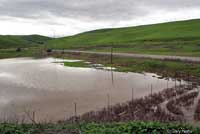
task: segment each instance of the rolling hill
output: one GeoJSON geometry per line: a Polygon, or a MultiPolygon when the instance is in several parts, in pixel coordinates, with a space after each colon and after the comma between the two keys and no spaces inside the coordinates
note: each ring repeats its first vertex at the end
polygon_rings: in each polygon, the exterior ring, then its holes
{"type": "Polygon", "coordinates": [[[15,35],[0,35],[0,49],[14,48],[21,47],[26,47],[37,46],[44,43],[45,42],[51,39],[51,38],[39,35],[25,35],[21,36],[15,35]]]}
{"type": "Polygon", "coordinates": [[[50,48],[59,49],[64,49],[62,48],[68,49],[91,50],[104,51],[108,51],[111,46],[115,47],[115,51],[124,52],[148,53],[159,54],[187,55],[193,55],[200,56],[200,19],[194,19],[196,20],[191,20],[172,22],[141,26],[121,28],[103,29],[86,32],[72,36],[55,39],[47,42],[50,48]]]}

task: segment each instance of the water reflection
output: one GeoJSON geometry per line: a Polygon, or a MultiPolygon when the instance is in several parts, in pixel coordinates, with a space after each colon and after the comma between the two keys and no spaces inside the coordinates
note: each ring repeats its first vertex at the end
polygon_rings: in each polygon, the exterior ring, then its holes
{"type": "MultiPolygon", "coordinates": [[[[2,117],[8,117],[14,114],[21,115],[28,109],[36,112],[36,120],[51,120],[53,121],[66,118],[74,114],[74,102],[77,102],[77,113],[80,114],[93,110],[100,109],[105,106],[123,102],[132,99],[134,93],[134,98],[142,97],[151,93],[151,84],[154,92],[162,91],[165,88],[174,86],[174,82],[170,79],[169,80],[159,79],[157,75],[149,73],[143,74],[114,72],[111,67],[111,71],[99,70],[92,68],[81,68],[65,67],[62,65],[54,62],[63,61],[61,59],[48,58],[44,59],[16,58],[18,59],[8,59],[0,60],[0,112],[2,117]],[[134,88],[134,91],[131,89],[134,88]]],[[[69,60],[73,63],[75,61],[69,60]]]]}

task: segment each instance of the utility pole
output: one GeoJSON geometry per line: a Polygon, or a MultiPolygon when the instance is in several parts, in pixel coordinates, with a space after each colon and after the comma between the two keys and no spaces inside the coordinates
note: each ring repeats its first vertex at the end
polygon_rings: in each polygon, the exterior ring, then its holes
{"type": "Polygon", "coordinates": [[[169,82],[169,78],[167,78],[167,90],[169,88],[168,84],[169,82]]]}
{"type": "Polygon", "coordinates": [[[75,122],[77,121],[77,103],[75,101],[74,106],[74,110],[75,122]]]}
{"type": "Polygon", "coordinates": [[[180,72],[180,77],[179,86],[181,89],[182,81],[182,74],[180,72]]]}
{"type": "Polygon", "coordinates": [[[110,96],[111,95],[107,94],[107,103],[108,109],[110,106],[110,96]]]}
{"type": "Polygon", "coordinates": [[[187,74],[188,87],[190,87],[190,75],[189,70],[187,74]]]}
{"type": "Polygon", "coordinates": [[[35,122],[35,111],[33,111],[32,116],[34,117],[32,117],[35,122]]]}
{"type": "Polygon", "coordinates": [[[176,91],[177,83],[176,85],[177,77],[177,72],[175,72],[175,89],[176,91]]]}
{"type": "Polygon", "coordinates": [[[134,89],[132,87],[132,103],[134,99],[134,89]]]}
{"type": "Polygon", "coordinates": [[[111,73],[112,85],[114,85],[114,81],[113,70],[112,65],[111,68],[111,73]]]}
{"type": "Polygon", "coordinates": [[[110,55],[111,61],[111,66],[113,63],[113,44],[111,47],[111,57],[110,55]]]}
{"type": "Polygon", "coordinates": [[[151,100],[150,98],[151,102],[151,106],[152,104],[152,97],[153,99],[152,95],[152,92],[153,88],[151,83],[151,100]]]}
{"type": "Polygon", "coordinates": [[[81,127],[81,126],[78,119],[77,114],[77,103],[75,101],[74,106],[74,112],[75,116],[74,114],[75,118],[75,123],[77,123],[79,130],[78,129],[79,133],[80,134],[82,134],[81,127]]]}

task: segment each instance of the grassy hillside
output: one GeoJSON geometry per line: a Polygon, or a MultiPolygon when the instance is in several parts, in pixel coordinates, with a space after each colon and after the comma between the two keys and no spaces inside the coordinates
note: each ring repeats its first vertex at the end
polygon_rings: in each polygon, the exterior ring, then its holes
{"type": "Polygon", "coordinates": [[[26,47],[35,46],[43,43],[44,42],[45,42],[51,38],[43,36],[37,35],[31,35],[23,36],[7,35],[0,35],[0,49],[14,48],[21,47],[26,47]]]}
{"type": "Polygon", "coordinates": [[[109,46],[114,45],[115,51],[126,52],[150,53],[157,54],[162,54],[185,55],[189,55],[200,56],[200,19],[195,19],[197,20],[192,20],[173,22],[159,24],[131,27],[124,28],[108,29],[97,30],[83,33],[73,36],[61,38],[49,41],[48,43],[50,46],[48,47],[62,49],[60,48],[75,49],[85,49],[100,50],[107,51],[109,46]]]}
{"type": "Polygon", "coordinates": [[[52,38],[44,36],[38,35],[24,35],[26,36],[21,36],[21,38],[28,41],[33,43],[42,44],[51,39],[52,38]]]}

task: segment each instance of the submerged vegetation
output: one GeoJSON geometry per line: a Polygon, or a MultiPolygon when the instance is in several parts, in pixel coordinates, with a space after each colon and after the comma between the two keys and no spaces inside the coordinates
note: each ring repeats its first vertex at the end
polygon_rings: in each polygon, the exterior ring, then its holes
{"type": "Polygon", "coordinates": [[[195,119],[196,121],[200,121],[200,99],[198,102],[197,108],[195,112],[195,119]]]}
{"type": "Polygon", "coordinates": [[[200,128],[196,126],[186,125],[188,124],[183,124],[185,120],[184,116],[175,115],[168,113],[163,110],[162,103],[168,100],[172,97],[176,97],[177,95],[181,95],[185,96],[187,93],[192,91],[192,87],[188,86],[182,86],[174,90],[173,88],[167,89],[159,93],[155,93],[149,96],[143,97],[145,98],[136,99],[120,104],[108,107],[103,109],[99,111],[86,113],[81,116],[76,116],[72,117],[67,120],[60,121],[57,123],[38,123],[34,121],[33,124],[18,124],[6,123],[6,121],[0,125],[0,133],[3,134],[80,134],[80,132],[83,134],[130,134],[137,133],[141,134],[152,133],[160,134],[167,133],[192,133],[197,134],[200,132],[200,128]]]}
{"type": "MultiPolygon", "coordinates": [[[[193,91],[193,87],[189,86],[181,86],[176,89],[177,88],[172,88],[166,89],[158,93],[155,93],[150,95],[143,98],[137,99],[132,100],[125,103],[118,104],[113,106],[109,106],[99,111],[95,111],[89,112],[80,116],[81,117],[73,117],[67,120],[67,122],[73,122],[75,119],[80,121],[87,122],[109,122],[130,121],[136,120],[149,121],[170,122],[180,122],[178,123],[188,122],[187,119],[182,111],[178,109],[182,106],[178,106],[178,104],[174,105],[176,104],[171,105],[171,100],[180,96],[184,95],[181,100],[179,100],[180,103],[184,103],[184,99],[187,103],[191,101],[186,99],[190,96],[189,92],[193,91]],[[174,114],[174,110],[176,110],[177,108],[180,112],[175,111],[176,113],[174,114]],[[164,105],[165,102],[167,102],[167,106],[164,105]],[[168,109],[167,111],[164,109],[168,109]]],[[[197,106],[199,105],[193,104],[195,105],[192,113],[192,110],[191,113],[192,118],[194,121],[194,116],[192,115],[198,107],[197,106]]],[[[193,96],[196,97],[198,100],[197,96],[193,96]]]]}

